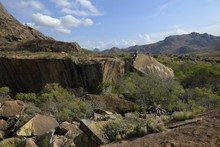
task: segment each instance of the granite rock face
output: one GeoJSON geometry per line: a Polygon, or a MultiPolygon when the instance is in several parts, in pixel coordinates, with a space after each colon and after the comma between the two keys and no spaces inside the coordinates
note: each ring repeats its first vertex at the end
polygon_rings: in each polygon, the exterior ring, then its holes
{"type": "Polygon", "coordinates": [[[42,59],[22,58],[14,57],[10,58],[6,58],[2,57],[0,60],[0,86],[8,86],[11,90],[11,91],[15,93],[20,92],[39,92],[43,86],[47,83],[57,83],[61,84],[61,86],[65,87],[76,88],[83,87],[83,89],[90,93],[97,93],[97,88],[100,83],[104,81],[116,81],[119,76],[124,73],[124,62],[113,58],[95,59],[91,59],[85,62],[81,62],[77,63],[69,59],[42,59]]]}
{"type": "Polygon", "coordinates": [[[157,60],[150,56],[145,54],[134,54],[132,60],[127,62],[127,65],[131,67],[128,69],[132,68],[132,70],[136,71],[142,74],[152,74],[157,75],[163,78],[174,78],[174,74],[173,70],[158,62],[157,60]]]}

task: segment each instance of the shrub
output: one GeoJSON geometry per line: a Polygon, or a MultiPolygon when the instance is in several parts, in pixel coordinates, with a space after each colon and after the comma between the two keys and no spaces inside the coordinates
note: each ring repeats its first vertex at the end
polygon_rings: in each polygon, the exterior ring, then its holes
{"type": "Polygon", "coordinates": [[[102,129],[103,133],[107,139],[111,141],[115,141],[127,138],[144,136],[145,135],[148,133],[153,133],[163,131],[165,130],[165,128],[164,124],[159,117],[158,118],[142,120],[144,119],[127,118],[123,119],[125,120],[116,121],[112,121],[105,125],[102,129]]]}
{"type": "Polygon", "coordinates": [[[113,84],[111,83],[113,82],[107,81],[100,83],[98,87],[98,90],[97,90],[99,94],[101,94],[105,92],[109,92],[109,88],[110,90],[113,84]]]}
{"type": "Polygon", "coordinates": [[[4,95],[8,94],[10,89],[8,88],[10,87],[0,87],[0,94],[6,94],[4,95]]]}
{"type": "Polygon", "coordinates": [[[40,101],[39,97],[36,97],[38,96],[34,93],[19,93],[14,97],[18,100],[20,100],[26,102],[30,102],[36,104],[37,104],[41,103],[41,99],[40,101]]]}
{"type": "Polygon", "coordinates": [[[26,109],[25,113],[29,115],[33,115],[37,113],[41,113],[41,111],[37,106],[36,107],[34,103],[26,103],[26,109]]]}
{"type": "Polygon", "coordinates": [[[185,111],[182,111],[178,112],[174,112],[172,115],[172,119],[174,120],[181,121],[195,118],[196,117],[194,113],[185,111]]]}
{"type": "Polygon", "coordinates": [[[169,111],[184,109],[181,107],[184,107],[179,98],[179,97],[184,91],[183,87],[176,81],[172,79],[165,79],[161,78],[158,76],[150,74],[149,75],[141,76],[135,73],[130,73],[128,76],[124,77],[117,82],[115,87],[115,91],[119,94],[123,94],[127,100],[129,100],[137,103],[142,106],[147,108],[147,107],[155,105],[160,105],[165,109],[169,111]]]}

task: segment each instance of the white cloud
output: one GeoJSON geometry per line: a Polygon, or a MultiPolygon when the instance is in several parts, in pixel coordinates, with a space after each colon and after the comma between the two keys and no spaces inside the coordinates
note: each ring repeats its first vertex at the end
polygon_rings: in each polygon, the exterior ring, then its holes
{"type": "Polygon", "coordinates": [[[139,38],[144,39],[144,43],[146,44],[150,44],[156,42],[149,36],[151,35],[146,34],[142,35],[141,33],[139,36],[139,38]]]}
{"type": "Polygon", "coordinates": [[[88,0],[77,0],[77,2],[78,2],[84,7],[88,9],[92,12],[94,13],[98,13],[98,11],[94,5],[93,7],[93,4],[88,0]]]}
{"type": "Polygon", "coordinates": [[[50,1],[55,3],[57,6],[62,7],[71,7],[72,4],[67,0],[50,0],[50,1]]]}
{"type": "Polygon", "coordinates": [[[28,0],[30,1],[21,1],[21,6],[28,7],[32,7],[34,9],[39,10],[43,10],[44,9],[44,5],[41,3],[37,1],[33,0],[28,0]]]}
{"type": "Polygon", "coordinates": [[[85,10],[75,10],[68,8],[62,8],[61,12],[68,14],[74,15],[77,16],[98,16],[103,15],[101,13],[97,11],[98,12],[92,12],[85,10]]]}
{"type": "Polygon", "coordinates": [[[117,47],[122,48],[136,45],[136,42],[133,40],[127,40],[123,39],[121,40],[105,41],[93,41],[89,40],[85,41],[80,41],[82,42],[79,41],[81,46],[84,48],[91,49],[97,48],[101,50],[105,49],[109,49],[113,47],[117,47]]]}
{"type": "Polygon", "coordinates": [[[33,14],[33,21],[32,26],[39,27],[43,27],[48,28],[52,30],[54,30],[65,33],[71,33],[71,28],[73,27],[77,27],[81,25],[88,26],[89,26],[93,25],[93,21],[90,19],[78,19],[70,15],[67,15],[59,18],[54,18],[50,16],[44,15],[40,13],[35,13],[37,14],[33,14]]]}

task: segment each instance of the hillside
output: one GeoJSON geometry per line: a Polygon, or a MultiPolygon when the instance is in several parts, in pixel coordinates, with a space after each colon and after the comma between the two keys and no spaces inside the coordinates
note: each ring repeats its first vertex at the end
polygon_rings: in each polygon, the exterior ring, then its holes
{"type": "Polygon", "coordinates": [[[200,52],[207,52],[219,49],[217,47],[220,42],[220,37],[215,36],[207,34],[208,33],[201,34],[193,32],[192,33],[183,35],[177,35],[166,37],[165,40],[160,41],[156,43],[147,45],[138,45],[119,50],[118,48],[113,48],[109,50],[105,50],[104,52],[113,53],[120,53],[124,52],[129,53],[139,52],[142,53],[159,54],[163,53],[176,54],[190,54],[194,53],[196,54],[200,52]]]}
{"type": "Polygon", "coordinates": [[[10,48],[18,44],[23,43],[27,41],[39,39],[37,40],[53,40],[53,38],[49,37],[48,37],[44,35],[38,31],[26,25],[21,24],[21,23],[8,12],[0,2],[0,49],[10,48]]]}

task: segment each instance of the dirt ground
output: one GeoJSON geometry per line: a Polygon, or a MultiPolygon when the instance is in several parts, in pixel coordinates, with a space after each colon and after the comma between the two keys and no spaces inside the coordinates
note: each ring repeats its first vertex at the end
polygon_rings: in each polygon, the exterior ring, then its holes
{"type": "Polygon", "coordinates": [[[220,106],[216,106],[218,107],[208,109],[207,111],[200,116],[202,120],[195,123],[169,130],[165,132],[147,135],[141,138],[136,139],[132,140],[125,140],[120,142],[112,143],[104,146],[109,147],[220,147],[220,106]]]}

